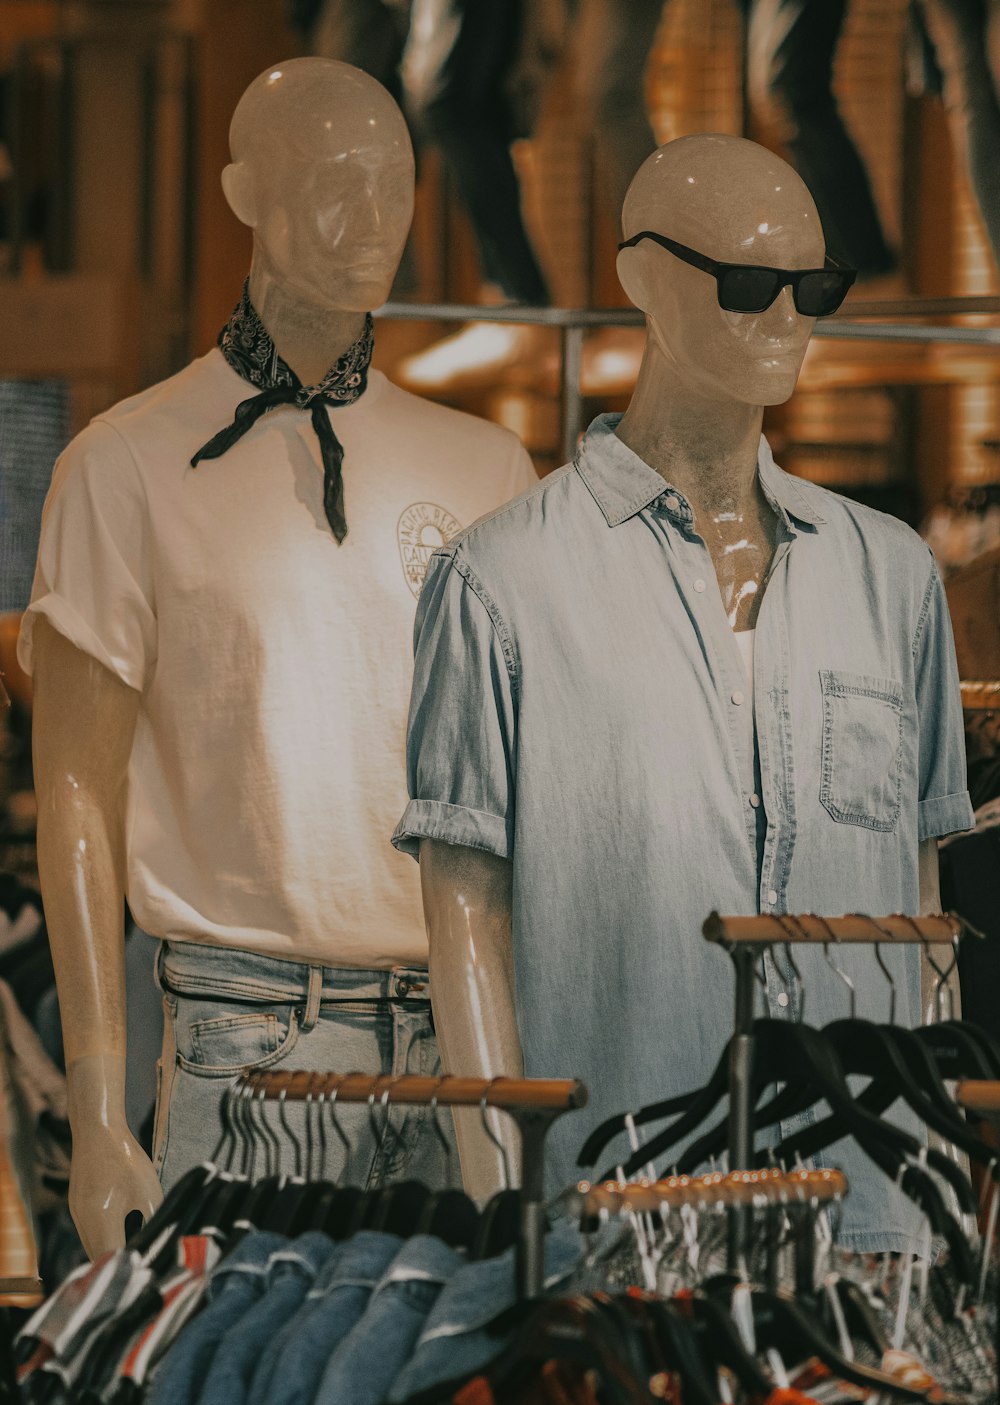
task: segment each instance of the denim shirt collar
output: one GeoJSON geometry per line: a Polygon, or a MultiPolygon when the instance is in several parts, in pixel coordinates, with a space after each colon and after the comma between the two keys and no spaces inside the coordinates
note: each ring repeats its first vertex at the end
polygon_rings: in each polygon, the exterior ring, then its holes
{"type": "MultiPolygon", "coordinates": [[[[694,520],[691,505],[684,495],[666,483],[662,475],[648,465],[618,437],[615,431],[622,417],[618,414],[602,414],[592,422],[581,442],[573,464],[611,527],[618,526],[655,502],[678,525],[690,530],[694,520]]],[[[826,520],[812,505],[793,477],[783,472],[775,463],[766,439],[761,434],[757,464],[759,477],[766,496],[787,527],[789,517],[814,528],[826,520]]]]}

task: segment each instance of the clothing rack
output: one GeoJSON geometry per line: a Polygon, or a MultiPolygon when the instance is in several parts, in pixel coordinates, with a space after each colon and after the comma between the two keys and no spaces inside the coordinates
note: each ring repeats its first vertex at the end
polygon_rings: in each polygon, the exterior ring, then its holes
{"type": "MultiPolygon", "coordinates": [[[[755,968],[762,947],[789,943],[823,945],[841,943],[870,944],[897,943],[925,945],[955,943],[966,926],[955,914],[934,914],[916,918],[900,914],[878,917],[855,913],[829,918],[811,914],[761,914],[753,916],[721,916],[713,911],[702,927],[704,939],[725,947],[734,962],[736,980],[734,1035],[729,1045],[729,1169],[748,1169],[752,1156],[751,1117],[755,968]]],[[[745,1257],[749,1224],[746,1206],[734,1205],[730,1213],[729,1267],[735,1272],[745,1257]]]]}
{"type": "Polygon", "coordinates": [[[563,1114],[586,1106],[588,1096],[586,1086],[577,1080],[443,1077],[318,1073],[274,1070],[246,1072],[235,1084],[234,1093],[267,1100],[313,1101],[329,1098],[339,1104],[364,1103],[386,1109],[389,1105],[494,1108],[510,1114],[518,1130],[521,1149],[520,1225],[516,1247],[516,1279],[519,1298],[540,1297],[544,1280],[544,1142],[551,1125],[563,1114]]]}

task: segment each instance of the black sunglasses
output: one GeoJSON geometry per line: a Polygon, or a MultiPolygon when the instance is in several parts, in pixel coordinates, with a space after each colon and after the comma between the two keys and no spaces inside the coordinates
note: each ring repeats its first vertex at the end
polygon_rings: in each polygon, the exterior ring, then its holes
{"type": "Polygon", "coordinates": [[[741,313],[760,313],[770,307],[785,286],[791,285],[796,310],[802,315],[815,318],[829,316],[839,308],[856,278],[856,270],[847,268],[828,256],[824,269],[789,270],[760,266],[719,262],[654,231],[641,231],[619,245],[619,251],[631,247],[644,239],[651,239],[686,263],[712,275],[716,279],[719,305],[726,311],[741,313]]]}

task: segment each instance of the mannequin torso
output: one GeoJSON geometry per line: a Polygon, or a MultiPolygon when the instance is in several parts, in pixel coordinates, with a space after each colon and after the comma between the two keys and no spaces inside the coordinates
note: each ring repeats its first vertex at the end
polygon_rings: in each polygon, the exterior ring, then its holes
{"type": "MultiPolygon", "coordinates": [[[[381,861],[385,832],[402,788],[397,739],[405,706],[414,600],[430,548],[535,478],[515,437],[397,391],[375,372],[359,401],[325,411],[342,442],[349,535],[335,541],[325,514],[323,466],[309,417],[293,404],[274,407],[223,455],[191,468],[191,458],[255,392],[214,350],[175,377],[102,416],[66,451],[47,507],[35,592],[22,634],[21,656],[34,670],[40,868],[63,1016],[74,1145],[70,1206],[90,1255],[121,1245],[126,1212],[148,1213],[160,1196],[154,1170],[131,1136],[124,1117],[123,893],[154,934],[339,965],[386,966],[425,959],[415,880],[381,861]]],[[[322,379],[388,293],[413,211],[413,163],[405,123],[388,93],[359,71],[325,60],[300,60],[260,76],[234,115],[224,189],[236,215],[255,229],[250,291],[277,355],[307,388],[322,379]]]]}
{"type": "MultiPolygon", "coordinates": [[[[620,255],[622,284],[647,315],[647,351],[633,404],[621,422],[596,421],[574,465],[549,478],[530,499],[464,534],[443,553],[422,600],[410,744],[412,801],[395,841],[420,853],[438,1026],[453,1067],[485,1074],[583,1075],[603,1099],[593,1118],[697,1083],[696,1049],[714,1061],[728,1025],[728,994],[715,989],[696,934],[708,910],[896,910],[936,906],[924,852],[934,843],[872,794],[856,818],[823,789],[818,762],[829,739],[819,678],[832,699],[859,679],[872,701],[870,775],[896,764],[875,734],[897,706],[905,712],[904,733],[919,723],[908,677],[929,610],[927,648],[944,670],[921,687],[942,696],[938,750],[952,758],[940,784],[958,793],[935,823],[965,823],[943,598],[927,552],[907,530],[778,474],[759,435],[763,407],[791,394],[812,325],[786,285],[765,312],[738,315],[717,307],[710,279],[647,240],[620,255]],[[502,646],[487,676],[505,665],[512,698],[478,697],[482,643],[450,648],[451,617],[459,601],[471,632],[480,606],[502,646]],[[906,618],[890,623],[900,582],[864,585],[867,566],[846,549],[858,539],[906,572],[906,618]],[[460,755],[473,733],[452,734],[447,723],[450,686],[487,719],[467,772],[460,755]],[[756,626],[759,752],[743,664],[731,633],[756,626]],[[888,867],[861,893],[851,852],[874,831],[888,867]],[[489,999],[502,1034],[483,1039],[476,1011],[489,999]],[[427,808],[446,793],[455,816],[431,826],[427,808]],[[514,988],[478,975],[514,966],[514,988]],[[773,863],[794,848],[795,864],[781,880],[773,863]],[[511,892],[496,875],[496,863],[512,866],[511,892]],[[863,648],[855,621],[866,618],[863,648]]],[[[797,269],[823,264],[822,237],[811,201],[793,173],[760,148],[723,138],[692,138],[663,149],[640,171],[625,208],[625,235],[655,229],[723,261],[797,269]]],[[[462,1149],[466,1177],[477,1195],[493,1189],[490,1151],[468,1129],[462,1149]]],[[[810,1000],[841,1012],[821,970],[809,969],[810,1000]]],[[[792,1010],[769,977],[768,1007],[778,1018],[792,1010]]],[[[910,970],[904,979],[916,1018],[920,999],[910,970]]]]}

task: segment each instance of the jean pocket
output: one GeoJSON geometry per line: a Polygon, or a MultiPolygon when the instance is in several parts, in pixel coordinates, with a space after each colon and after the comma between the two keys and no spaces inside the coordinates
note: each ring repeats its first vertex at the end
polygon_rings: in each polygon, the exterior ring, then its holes
{"type": "Polygon", "coordinates": [[[298,1022],[293,1011],[283,1011],[281,1016],[270,1010],[236,1011],[205,1013],[205,1006],[197,1001],[187,1001],[182,998],[178,1003],[176,1034],[178,1063],[188,1071],[208,1077],[230,1077],[244,1069],[266,1067],[284,1057],[297,1042],[298,1022]]]}
{"type": "Polygon", "coordinates": [[[884,832],[894,831],[900,810],[902,731],[902,685],[895,680],[824,669],[820,673],[823,701],[823,732],[820,801],[835,821],[884,832]]]}

